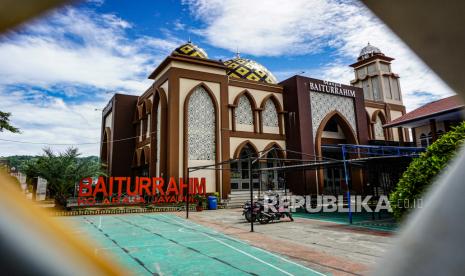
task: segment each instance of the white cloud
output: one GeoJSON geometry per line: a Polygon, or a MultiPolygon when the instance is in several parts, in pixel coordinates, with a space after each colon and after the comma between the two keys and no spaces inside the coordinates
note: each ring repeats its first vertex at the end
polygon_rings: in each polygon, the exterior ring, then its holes
{"type": "Polygon", "coordinates": [[[180,30],[184,30],[186,27],[186,25],[182,23],[180,19],[176,19],[178,20],[175,20],[173,24],[174,26],[174,30],[178,31],[180,30]]]}
{"type": "MultiPolygon", "coordinates": [[[[21,129],[22,134],[14,134],[7,132],[2,132],[0,138],[5,139],[19,141],[49,143],[61,143],[66,144],[77,143],[94,143],[77,146],[84,155],[98,155],[100,146],[99,146],[101,111],[95,109],[100,108],[105,105],[105,101],[101,99],[91,103],[73,104],[67,104],[62,99],[41,94],[37,92],[11,91],[0,91],[0,110],[11,112],[12,114],[11,120],[13,125],[21,129]],[[31,101],[31,94],[38,96],[34,101],[31,101]]],[[[48,145],[36,144],[25,144],[0,141],[0,156],[17,155],[33,155],[42,153],[42,149],[48,145]]],[[[52,149],[61,151],[70,146],[65,145],[61,146],[53,145],[52,149]]]]}
{"type": "MultiPolygon", "coordinates": [[[[131,37],[127,32],[132,28],[132,24],[112,14],[99,14],[87,9],[67,7],[55,12],[45,18],[31,22],[18,31],[7,34],[0,38],[0,56],[3,66],[0,66],[0,110],[12,113],[11,122],[22,130],[22,134],[0,133],[0,139],[52,143],[95,143],[86,145],[79,145],[79,149],[86,155],[99,155],[101,110],[115,91],[139,95],[145,91],[151,82],[147,77],[157,64],[180,42],[175,37],[131,37]],[[66,102],[62,100],[70,97],[76,100],[66,102]]],[[[23,144],[0,141],[0,156],[19,154],[40,154],[44,145],[23,144]]],[[[56,150],[62,150],[68,146],[52,146],[56,150]]]]}
{"type": "MultiPolygon", "coordinates": [[[[280,0],[257,1],[253,2],[242,0],[233,1],[211,0],[186,0],[192,14],[205,23],[204,27],[194,31],[207,39],[212,45],[233,51],[238,47],[241,52],[258,56],[295,56],[320,53],[328,49],[333,49],[335,54],[331,56],[334,60],[323,65],[317,70],[303,70],[315,77],[326,78],[339,82],[348,83],[353,77],[352,71],[347,62],[355,61],[360,51],[368,42],[380,48],[386,55],[396,58],[393,63],[392,70],[400,75],[404,98],[404,102],[408,109],[412,109],[423,103],[452,94],[451,90],[441,81],[381,22],[366,8],[358,2],[341,0],[296,0],[284,2],[280,0]],[[422,96],[418,96],[418,92],[423,92],[422,96]]],[[[276,75],[285,75],[283,71],[276,75]]]]}
{"type": "Polygon", "coordinates": [[[0,44],[0,60],[9,66],[0,66],[0,85],[19,83],[44,86],[55,83],[66,82],[81,85],[89,85],[109,90],[120,89],[133,93],[141,93],[149,84],[147,76],[154,67],[179,41],[172,38],[167,39],[148,37],[129,39],[125,31],[131,28],[131,24],[112,14],[99,15],[87,10],[77,10],[73,8],[64,8],[44,20],[36,21],[26,27],[24,32],[10,34],[3,38],[0,44]]]}

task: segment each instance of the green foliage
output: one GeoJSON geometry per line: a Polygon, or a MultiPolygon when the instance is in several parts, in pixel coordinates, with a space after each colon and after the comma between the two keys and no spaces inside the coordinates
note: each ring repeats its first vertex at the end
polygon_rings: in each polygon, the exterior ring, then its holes
{"type": "Polygon", "coordinates": [[[66,200],[73,191],[76,183],[85,177],[94,177],[102,174],[100,163],[95,161],[95,158],[79,158],[78,148],[68,148],[64,153],[55,154],[51,149],[46,148],[43,155],[25,162],[22,168],[23,171],[29,178],[39,176],[47,180],[50,194],[55,197],[55,201],[57,205],[66,206],[66,200]]]}
{"type": "Polygon", "coordinates": [[[199,194],[195,194],[194,197],[194,201],[196,201],[198,205],[198,206],[202,206],[204,202],[205,200],[206,202],[206,199],[204,195],[199,194]]]}
{"type": "Polygon", "coordinates": [[[430,185],[438,174],[445,168],[449,161],[456,153],[458,149],[465,139],[465,123],[463,123],[441,136],[440,138],[426,149],[426,152],[422,153],[420,157],[413,160],[399,181],[395,190],[390,196],[390,200],[393,211],[396,218],[400,219],[408,212],[407,203],[411,206],[415,200],[419,199],[424,192],[430,185]]]}
{"type": "Polygon", "coordinates": [[[21,171],[23,164],[29,160],[30,160],[36,157],[35,156],[23,155],[13,155],[15,156],[10,156],[6,157],[6,159],[8,162],[11,168],[13,168],[13,167],[18,169],[21,171]]]}
{"type": "Polygon", "coordinates": [[[19,129],[11,125],[10,126],[10,121],[9,117],[11,116],[11,113],[5,112],[0,111],[0,131],[1,133],[4,129],[9,131],[13,133],[19,133],[20,131],[19,129]]]}

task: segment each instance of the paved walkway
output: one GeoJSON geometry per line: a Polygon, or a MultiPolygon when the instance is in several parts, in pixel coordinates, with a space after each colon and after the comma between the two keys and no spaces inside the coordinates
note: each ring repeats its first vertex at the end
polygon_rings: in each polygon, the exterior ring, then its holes
{"type": "MultiPolygon", "coordinates": [[[[255,224],[255,233],[249,232],[250,226],[241,215],[242,210],[238,209],[219,210],[190,213],[190,220],[197,223],[219,231],[236,238],[242,239],[257,247],[286,256],[316,270],[335,275],[364,275],[369,273],[372,266],[383,257],[386,250],[390,248],[393,234],[388,232],[348,226],[343,224],[304,218],[295,218],[295,222],[281,222],[264,225],[255,224]]],[[[179,217],[184,217],[184,213],[177,213],[179,217]]]]}

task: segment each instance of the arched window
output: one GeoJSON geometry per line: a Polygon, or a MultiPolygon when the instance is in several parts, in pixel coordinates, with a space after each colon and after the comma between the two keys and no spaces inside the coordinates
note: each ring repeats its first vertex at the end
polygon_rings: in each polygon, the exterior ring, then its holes
{"type": "Polygon", "coordinates": [[[323,131],[332,132],[338,132],[338,123],[335,117],[332,117],[327,123],[325,126],[323,131]]]}
{"type": "Polygon", "coordinates": [[[385,135],[383,127],[382,128],[383,123],[379,115],[377,117],[376,115],[376,120],[374,126],[375,139],[378,140],[385,140],[385,135]]]}
{"type": "Polygon", "coordinates": [[[235,110],[235,116],[236,124],[253,125],[253,113],[251,104],[247,96],[243,95],[239,98],[239,99],[237,107],[235,110]]]}
{"type": "MultiPolygon", "coordinates": [[[[259,188],[264,191],[269,190],[281,190],[285,188],[285,182],[284,171],[280,170],[281,171],[275,170],[269,170],[261,174],[262,180],[261,179],[262,186],[259,188]]],[[[283,165],[283,161],[279,159],[283,158],[282,151],[280,147],[274,145],[271,150],[267,153],[266,158],[266,162],[261,162],[261,167],[272,168],[279,167],[283,165]]]]}
{"type": "Polygon", "coordinates": [[[188,100],[187,117],[188,156],[189,160],[215,160],[215,124],[216,126],[215,117],[215,109],[213,101],[207,91],[201,85],[194,90],[188,100]]]}
{"type": "Polygon", "coordinates": [[[262,116],[263,120],[263,126],[272,127],[279,127],[278,118],[277,108],[276,108],[275,104],[272,99],[268,99],[265,104],[262,116]]]}
{"type": "MultiPolygon", "coordinates": [[[[257,157],[258,154],[255,148],[251,144],[247,143],[241,148],[241,150],[236,158],[239,158],[230,163],[231,169],[231,190],[246,190],[250,189],[250,170],[248,157],[257,157]]],[[[252,180],[254,187],[258,188],[259,181],[258,176],[252,174],[252,180]]],[[[252,166],[252,169],[258,169],[259,162],[255,162],[252,166]]]]}

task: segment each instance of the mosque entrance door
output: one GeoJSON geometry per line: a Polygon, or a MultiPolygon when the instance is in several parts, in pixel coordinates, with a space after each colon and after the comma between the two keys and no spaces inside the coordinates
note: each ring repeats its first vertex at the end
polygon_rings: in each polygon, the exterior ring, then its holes
{"type": "MultiPolygon", "coordinates": [[[[246,143],[243,147],[238,157],[238,160],[233,161],[230,165],[231,169],[231,190],[250,190],[250,174],[251,170],[249,168],[249,162],[248,158],[251,156],[253,157],[257,157],[257,154],[253,147],[246,143]]],[[[259,180],[257,175],[253,175],[252,180],[254,188],[255,189],[259,187],[259,180]]],[[[258,169],[259,162],[255,162],[252,166],[253,169],[258,169]]]]}

